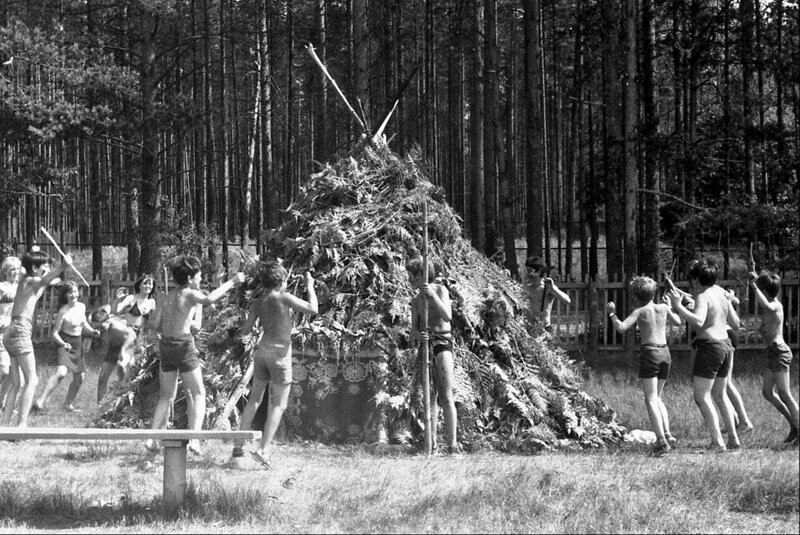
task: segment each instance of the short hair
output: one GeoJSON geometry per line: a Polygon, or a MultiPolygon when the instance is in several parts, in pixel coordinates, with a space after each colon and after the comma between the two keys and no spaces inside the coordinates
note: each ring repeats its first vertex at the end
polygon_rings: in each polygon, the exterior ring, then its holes
{"type": "Polygon", "coordinates": [[[262,286],[267,289],[272,289],[281,286],[288,277],[288,272],[283,265],[274,260],[261,261],[258,271],[258,279],[262,286]]]}
{"type": "Polygon", "coordinates": [[[21,268],[21,262],[19,258],[15,256],[9,256],[4,259],[0,265],[0,275],[4,278],[7,276],[11,269],[17,268],[21,268]]]}
{"type": "Polygon", "coordinates": [[[201,265],[200,260],[193,256],[185,255],[180,255],[171,266],[171,271],[174,279],[177,284],[182,286],[188,284],[189,279],[201,271],[201,265]]]}
{"type": "MultiPolygon", "coordinates": [[[[423,257],[417,256],[410,259],[406,264],[406,268],[410,275],[415,276],[423,275],[424,269],[424,262],[423,257]]],[[[428,282],[432,282],[436,275],[433,263],[430,259],[427,260],[428,274],[428,282]]]]}
{"type": "Polygon", "coordinates": [[[31,276],[34,268],[38,268],[45,264],[49,264],[52,263],[51,257],[46,253],[40,250],[31,250],[22,257],[21,264],[22,267],[25,271],[26,276],[31,276]]]}
{"type": "Polygon", "coordinates": [[[139,293],[142,285],[144,281],[149,280],[153,282],[153,287],[149,293],[147,297],[152,297],[155,293],[155,281],[154,277],[150,274],[143,274],[137,278],[133,285],[134,293],[139,293]]]}
{"type": "Polygon", "coordinates": [[[529,269],[538,272],[542,273],[546,273],[552,270],[553,266],[546,264],[544,260],[539,256],[531,256],[526,259],[525,266],[529,269]]]}
{"type": "Polygon", "coordinates": [[[58,299],[59,305],[63,306],[68,303],[68,294],[71,293],[73,289],[79,292],[77,283],[73,281],[66,281],[60,286],[58,294],[58,299]]]}
{"type": "Polygon", "coordinates": [[[781,288],[781,279],[778,274],[767,271],[762,271],[756,279],[756,285],[765,295],[771,299],[774,299],[778,294],[781,288]]]}
{"type": "Polygon", "coordinates": [[[630,287],[635,297],[646,304],[654,298],[657,288],[657,284],[652,278],[644,276],[637,276],[632,279],[630,283],[630,287]]]}
{"type": "Polygon", "coordinates": [[[691,263],[688,273],[688,279],[697,279],[700,284],[706,287],[712,286],[717,282],[718,269],[715,263],[712,260],[702,259],[691,263]]]}

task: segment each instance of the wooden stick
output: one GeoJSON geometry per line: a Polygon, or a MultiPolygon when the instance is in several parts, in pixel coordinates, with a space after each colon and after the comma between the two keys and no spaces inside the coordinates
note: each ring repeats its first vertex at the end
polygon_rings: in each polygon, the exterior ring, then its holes
{"type": "MultiPolygon", "coordinates": [[[[425,454],[429,456],[432,452],[432,443],[433,441],[431,425],[430,394],[429,357],[429,344],[427,340],[423,340],[421,347],[422,366],[423,400],[425,427],[424,443],[425,454]]],[[[423,270],[423,281],[427,283],[429,274],[428,271],[428,243],[427,220],[427,201],[423,201],[423,239],[422,248],[423,270]]],[[[429,316],[427,295],[422,295],[425,303],[422,311],[421,328],[423,332],[428,333],[429,316]]]]}
{"type": "MultiPolygon", "coordinates": [[[[40,229],[43,233],[49,240],[56,249],[58,253],[62,256],[62,260],[66,258],[66,255],[61,249],[57,243],[47,230],[46,230],[43,225],[40,229]]],[[[82,275],[72,263],[70,266],[87,287],[90,287],[90,285],[82,275]]]]}
{"type": "Polygon", "coordinates": [[[367,132],[367,127],[359,116],[352,107],[343,93],[338,86],[336,82],[329,73],[326,68],[317,55],[313,47],[310,43],[305,47],[309,54],[319,66],[327,78],[328,78],[348,109],[354,117],[360,126],[363,132],[367,132]]]}

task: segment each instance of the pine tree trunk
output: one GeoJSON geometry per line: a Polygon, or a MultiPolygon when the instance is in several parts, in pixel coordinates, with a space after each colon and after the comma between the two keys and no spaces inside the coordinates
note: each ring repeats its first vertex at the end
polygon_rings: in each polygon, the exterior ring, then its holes
{"type": "Polygon", "coordinates": [[[525,0],[524,7],[525,70],[524,75],[526,122],[525,129],[526,151],[526,235],[528,255],[541,255],[543,234],[542,197],[542,165],[541,134],[542,130],[540,54],[539,19],[539,0],[525,0]]]}
{"type": "Polygon", "coordinates": [[[625,62],[624,109],[624,148],[623,152],[625,181],[625,221],[623,227],[625,231],[624,257],[625,261],[625,273],[631,276],[638,273],[638,237],[637,233],[638,225],[638,179],[636,149],[637,90],[636,79],[637,71],[636,38],[636,21],[637,17],[636,0],[625,0],[624,8],[625,62]]]}
{"type": "Polygon", "coordinates": [[[486,82],[485,93],[485,107],[486,115],[484,144],[485,148],[485,197],[486,245],[485,252],[488,257],[494,256],[498,250],[497,244],[498,232],[497,207],[497,183],[500,164],[502,160],[501,143],[500,110],[499,67],[497,40],[497,9],[496,0],[485,0],[484,8],[486,25],[485,56],[485,77],[486,82]]]}

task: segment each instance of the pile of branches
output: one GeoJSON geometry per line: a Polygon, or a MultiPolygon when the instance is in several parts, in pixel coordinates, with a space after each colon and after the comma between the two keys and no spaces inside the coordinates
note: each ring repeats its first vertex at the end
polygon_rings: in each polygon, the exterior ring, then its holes
{"type": "MultiPolygon", "coordinates": [[[[294,274],[312,271],[321,307],[317,316],[297,322],[293,337],[294,348],[336,355],[338,359],[358,359],[361,352],[378,348],[388,359],[375,401],[382,414],[392,442],[409,442],[421,439],[418,347],[410,338],[410,303],[415,292],[405,267],[409,259],[421,254],[423,230],[423,203],[427,203],[428,254],[439,282],[449,288],[453,306],[456,402],[459,408],[460,440],[468,446],[532,452],[552,448],[564,442],[596,447],[620,440],[625,431],[605,404],[580,390],[580,370],[540,329],[527,321],[527,304],[522,286],[471,246],[463,236],[461,221],[444,200],[442,191],[430,183],[416,154],[400,157],[381,144],[364,146],[359,152],[326,167],[312,176],[289,211],[288,221],[268,235],[268,251],[294,274]]],[[[207,313],[198,346],[205,355],[205,373],[210,421],[225,414],[252,349],[233,342],[232,334],[242,319],[247,302],[261,290],[251,282],[207,313]]],[[[135,413],[135,388],[116,396],[103,419],[105,426],[122,422],[114,415],[135,413]]],[[[293,278],[288,291],[304,296],[300,277],[293,278]]],[[[150,355],[143,357],[138,376],[152,365],[150,355]]]]}

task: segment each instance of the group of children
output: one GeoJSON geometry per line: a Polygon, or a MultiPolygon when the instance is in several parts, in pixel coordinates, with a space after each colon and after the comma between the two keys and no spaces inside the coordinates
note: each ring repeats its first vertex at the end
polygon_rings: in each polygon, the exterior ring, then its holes
{"type": "MultiPolygon", "coordinates": [[[[711,439],[708,449],[715,452],[734,450],[741,447],[738,429],[747,432],[754,427],[744,411],[740,395],[730,379],[733,365],[734,345],[740,321],[735,306],[738,302],[733,293],[717,285],[717,266],[710,260],[696,260],[689,267],[688,275],[691,293],[682,292],[672,284],[662,303],[654,302],[658,285],[650,277],[635,277],[629,285],[638,305],[623,321],[616,316],[616,303],[608,302],[606,310],[616,330],[624,333],[635,325],[639,329],[641,344],[639,377],[650,422],[656,437],[653,454],[661,455],[671,450],[677,442],[670,431],[668,414],[661,395],[670,371],[671,359],[666,337],[667,323],[680,324],[684,319],[694,332],[691,369],[694,399],[699,409],[711,439]],[[720,426],[717,409],[724,426],[720,426]]],[[[789,376],[792,354],[783,337],[783,307],[779,297],[781,285],[780,276],[766,271],[758,275],[752,265],[748,276],[762,311],[761,333],[767,346],[763,378],[762,394],[788,421],[791,431],[784,442],[798,446],[798,405],[791,392],[789,376]]]]}
{"type": "MultiPolygon", "coordinates": [[[[59,271],[50,269],[50,257],[41,251],[31,251],[20,260],[9,256],[0,267],[0,380],[9,375],[0,388],[3,425],[10,425],[18,394],[20,398],[17,426],[26,426],[31,408],[42,410],[48,397],[69,371],[74,375],[64,405],[69,411],[84,378],[83,335],[99,337],[104,330],[109,339],[98,383],[98,403],[102,398],[114,369],[123,380],[144,327],[159,332],[160,388],[151,428],[166,428],[180,376],[186,396],[189,429],[201,429],[205,414],[205,390],[202,377],[202,364],[194,344],[194,334],[201,329],[202,307],[214,303],[245,278],[240,272],[208,294],[200,290],[202,273],[199,259],[182,255],[173,263],[172,273],[176,286],[156,305],[153,276],[144,275],[134,283],[134,293],[118,292],[106,315],[88,320],[75,283],[64,282],[59,293],[60,306],[53,325],[52,339],[59,345],[58,365],[38,399],[33,402],[38,381],[31,337],[35,305],[47,286],[55,281],[59,271]]],[[[640,378],[648,414],[656,437],[654,453],[661,456],[676,445],[662,393],[670,372],[671,358],[666,336],[667,325],[686,321],[695,332],[692,370],[694,397],[711,437],[710,450],[721,451],[740,448],[735,414],[742,401],[729,378],[733,360],[732,338],[739,326],[735,296],[717,285],[717,267],[712,261],[698,260],[689,267],[690,294],[672,287],[660,303],[655,303],[657,284],[649,277],[635,277],[629,286],[639,305],[623,320],[616,316],[616,304],[610,301],[605,308],[616,330],[624,333],[636,325],[641,335],[640,378]],[[717,408],[723,420],[728,442],[723,441],[717,408]]],[[[257,277],[263,291],[252,300],[238,335],[244,340],[254,335],[253,327],[260,322],[261,336],[253,353],[253,384],[241,421],[241,428],[249,428],[269,384],[268,412],[260,444],[250,455],[261,465],[270,468],[270,446],[287,405],[292,379],[292,311],[312,315],[319,311],[312,275],[305,273],[306,301],[287,292],[288,272],[279,262],[261,261],[257,277]]],[[[418,289],[411,304],[412,340],[431,346],[434,386],[432,390],[432,437],[436,438],[437,404],[443,408],[447,454],[458,454],[456,410],[453,393],[453,361],[452,310],[449,293],[445,285],[434,282],[434,266],[425,266],[423,258],[414,258],[406,265],[411,283],[418,289]],[[428,323],[422,322],[427,307],[428,323]]],[[[791,430],[786,442],[798,442],[798,406],[790,391],[789,368],[793,356],[782,335],[783,309],[779,299],[780,277],[767,271],[758,276],[752,267],[750,278],[762,311],[762,333],[768,348],[762,393],[790,423],[791,430]]],[[[548,267],[537,257],[528,260],[528,281],[533,297],[533,321],[550,329],[550,312],[555,299],[569,303],[569,297],[549,278],[548,267]]],[[[232,451],[233,462],[244,456],[243,442],[236,442],[232,451]]],[[[745,430],[753,428],[745,413],[739,419],[745,430]]],[[[200,443],[191,440],[188,449],[199,454],[200,443]]],[[[152,451],[160,446],[151,439],[144,444],[152,451]]],[[[67,254],[64,264],[73,262],[67,254]]]]}

